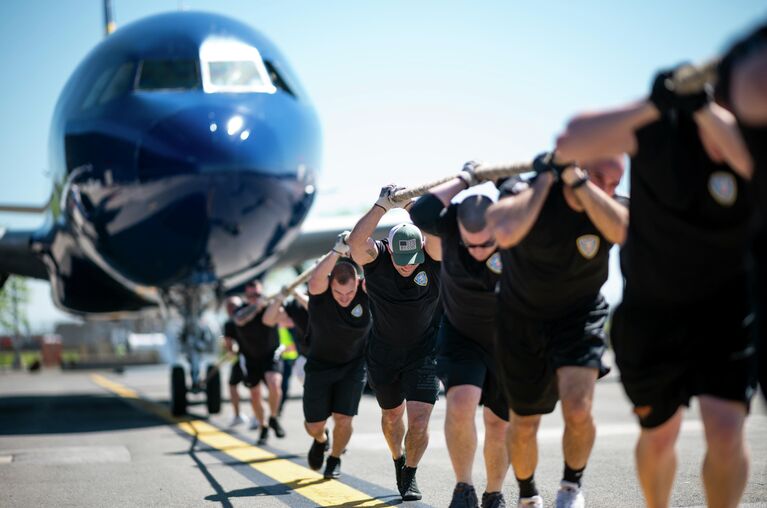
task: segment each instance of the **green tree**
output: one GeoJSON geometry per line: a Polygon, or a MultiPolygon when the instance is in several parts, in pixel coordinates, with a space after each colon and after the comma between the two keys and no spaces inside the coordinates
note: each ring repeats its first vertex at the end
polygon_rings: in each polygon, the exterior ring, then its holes
{"type": "Polygon", "coordinates": [[[6,282],[2,290],[0,290],[0,328],[13,334],[14,354],[14,359],[13,364],[14,368],[21,368],[21,363],[19,346],[21,329],[29,330],[29,323],[26,314],[26,304],[28,303],[30,292],[25,278],[15,276],[11,276],[6,282]]]}

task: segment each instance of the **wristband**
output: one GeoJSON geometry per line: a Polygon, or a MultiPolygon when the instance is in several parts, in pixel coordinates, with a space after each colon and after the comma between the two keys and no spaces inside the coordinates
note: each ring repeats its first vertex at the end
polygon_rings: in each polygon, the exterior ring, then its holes
{"type": "Polygon", "coordinates": [[[571,189],[574,190],[586,184],[589,180],[588,176],[583,176],[573,183],[567,186],[571,189]]]}

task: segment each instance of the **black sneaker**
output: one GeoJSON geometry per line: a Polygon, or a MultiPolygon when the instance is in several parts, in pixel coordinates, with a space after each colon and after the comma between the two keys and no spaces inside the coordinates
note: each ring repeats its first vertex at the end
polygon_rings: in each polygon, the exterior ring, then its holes
{"type": "Polygon", "coordinates": [[[326,479],[336,479],[340,477],[341,471],[341,462],[340,458],[336,458],[331,455],[327,459],[323,477],[326,479]]]}
{"type": "Polygon", "coordinates": [[[266,426],[262,426],[259,438],[257,442],[258,445],[262,445],[266,444],[268,438],[268,434],[269,428],[266,426]]]}
{"type": "Polygon", "coordinates": [[[416,477],[416,472],[417,468],[404,466],[402,470],[402,476],[401,480],[402,484],[402,488],[400,491],[403,501],[411,501],[420,500],[422,496],[417,484],[416,477]]]}
{"type": "Polygon", "coordinates": [[[505,500],[501,492],[491,492],[493,493],[484,492],[482,496],[481,508],[506,508],[505,500]]]}
{"type": "Polygon", "coordinates": [[[404,452],[401,457],[397,459],[393,459],[394,463],[397,488],[400,493],[402,492],[402,469],[405,467],[406,459],[404,452]]]}
{"type": "Polygon", "coordinates": [[[449,508],[479,508],[476,492],[473,486],[459,481],[454,489],[452,499],[449,505],[449,508]]]}
{"type": "Polygon", "coordinates": [[[268,426],[274,430],[275,434],[278,438],[285,438],[285,431],[281,426],[278,419],[272,415],[269,419],[268,426]]]}
{"type": "Polygon", "coordinates": [[[325,442],[319,442],[314,439],[307,456],[307,460],[309,467],[313,470],[318,471],[322,466],[325,458],[324,455],[329,448],[329,437],[327,429],[325,432],[326,438],[325,442]]]}

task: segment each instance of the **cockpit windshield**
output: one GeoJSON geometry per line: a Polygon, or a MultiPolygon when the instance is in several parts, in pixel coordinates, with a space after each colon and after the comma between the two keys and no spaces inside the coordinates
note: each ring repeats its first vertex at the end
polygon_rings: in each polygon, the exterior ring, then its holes
{"type": "Polygon", "coordinates": [[[198,63],[194,60],[175,60],[145,60],[141,62],[136,86],[136,90],[145,91],[172,90],[188,90],[201,88],[201,80],[198,63]]]}
{"type": "Polygon", "coordinates": [[[232,92],[237,93],[253,92],[262,93],[273,93],[277,90],[270,78],[260,54],[256,48],[231,39],[211,38],[204,42],[200,49],[201,70],[203,89],[208,93],[232,92]]]}

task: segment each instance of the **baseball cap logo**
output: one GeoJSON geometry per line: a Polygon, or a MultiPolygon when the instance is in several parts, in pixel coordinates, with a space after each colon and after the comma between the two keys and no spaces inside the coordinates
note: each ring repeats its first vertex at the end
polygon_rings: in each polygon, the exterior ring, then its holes
{"type": "Polygon", "coordinates": [[[417,251],[417,244],[416,239],[408,239],[406,240],[398,240],[398,249],[401,251],[417,251]]]}

